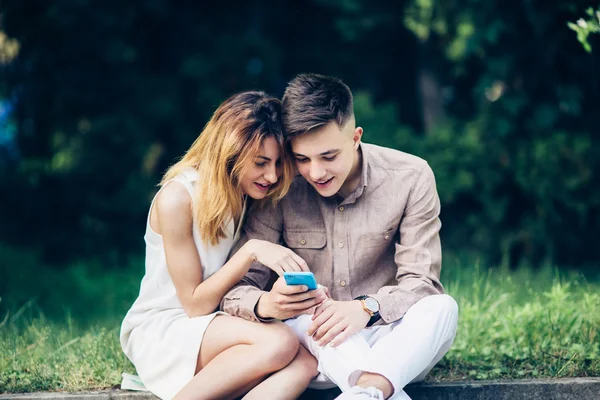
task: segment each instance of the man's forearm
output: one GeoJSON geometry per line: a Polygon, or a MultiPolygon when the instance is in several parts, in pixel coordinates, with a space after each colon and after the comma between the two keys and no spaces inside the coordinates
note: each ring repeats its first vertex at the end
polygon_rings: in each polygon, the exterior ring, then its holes
{"type": "Polygon", "coordinates": [[[271,292],[264,292],[259,298],[255,307],[254,311],[257,319],[262,322],[269,322],[277,319],[275,315],[268,306],[268,297],[271,292]]]}
{"type": "Polygon", "coordinates": [[[389,323],[396,321],[403,317],[410,307],[418,301],[427,296],[443,293],[443,288],[439,280],[442,256],[439,232],[441,227],[440,214],[440,201],[437,193],[434,174],[428,164],[424,165],[418,180],[411,191],[399,229],[400,242],[396,244],[394,259],[397,266],[396,278],[399,284],[382,288],[373,296],[380,302],[380,314],[383,321],[389,323]]]}
{"type": "Polygon", "coordinates": [[[268,315],[268,311],[266,310],[265,303],[265,296],[268,295],[268,292],[264,292],[259,298],[254,309],[255,314],[257,318],[263,320],[272,319],[272,317],[268,315]]]}
{"type": "Polygon", "coordinates": [[[438,284],[422,282],[423,283],[415,287],[414,282],[406,282],[405,285],[401,282],[398,286],[386,286],[382,288],[375,294],[370,295],[378,301],[380,305],[380,315],[383,322],[387,323],[391,323],[396,321],[403,317],[410,307],[423,298],[431,295],[442,294],[444,293],[442,286],[438,284]],[[402,287],[406,285],[411,287],[409,290],[402,287]]]}
{"type": "Polygon", "coordinates": [[[271,278],[272,271],[258,262],[253,262],[247,274],[243,277],[241,281],[228,291],[221,301],[220,305],[220,309],[231,315],[237,316],[247,320],[256,321],[260,320],[255,313],[255,308],[259,298],[264,292],[271,278]]]}
{"type": "Polygon", "coordinates": [[[257,316],[255,312],[257,304],[259,299],[265,292],[256,287],[249,285],[239,285],[230,290],[222,299],[220,309],[231,315],[243,318],[244,319],[257,322],[263,320],[257,316]]]}

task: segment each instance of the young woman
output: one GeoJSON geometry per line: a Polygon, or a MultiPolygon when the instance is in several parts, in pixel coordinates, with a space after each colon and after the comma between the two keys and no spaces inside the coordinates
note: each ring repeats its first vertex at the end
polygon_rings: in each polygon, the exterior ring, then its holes
{"type": "Polygon", "coordinates": [[[146,230],[146,273],[141,283],[140,294],[123,321],[120,338],[123,350],[135,366],[142,381],[148,389],[161,398],[196,399],[236,398],[247,392],[246,399],[292,399],[298,397],[317,373],[315,360],[299,343],[293,331],[280,322],[261,324],[215,312],[224,294],[245,275],[253,261],[257,260],[277,272],[308,270],[304,261],[289,249],[264,241],[249,241],[226,262],[228,254],[238,237],[249,199],[261,201],[277,201],[285,195],[292,178],[292,163],[285,156],[280,118],[280,102],[262,92],[245,92],[233,96],[220,105],[202,132],[182,159],[168,170],[161,182],[161,187],[151,205],[146,230]]]}

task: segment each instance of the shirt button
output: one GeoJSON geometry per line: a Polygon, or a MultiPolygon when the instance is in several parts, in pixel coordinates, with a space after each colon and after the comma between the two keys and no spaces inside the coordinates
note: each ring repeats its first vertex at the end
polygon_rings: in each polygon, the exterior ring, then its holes
{"type": "Polygon", "coordinates": [[[305,239],[301,239],[300,242],[301,245],[305,245],[306,244],[306,240],[305,239]]]}
{"type": "Polygon", "coordinates": [[[338,246],[340,247],[338,248],[343,248],[344,246],[345,245],[341,242],[339,242],[338,246]]]}
{"type": "Polygon", "coordinates": [[[386,234],[384,237],[384,239],[387,239],[385,240],[389,239],[390,235],[389,237],[389,234],[386,234]]]}
{"type": "Polygon", "coordinates": [[[339,211],[344,211],[345,209],[345,207],[344,206],[340,206],[339,209],[339,211]]]}
{"type": "Polygon", "coordinates": [[[340,286],[345,287],[346,285],[345,279],[344,281],[343,279],[340,283],[340,286]]]}

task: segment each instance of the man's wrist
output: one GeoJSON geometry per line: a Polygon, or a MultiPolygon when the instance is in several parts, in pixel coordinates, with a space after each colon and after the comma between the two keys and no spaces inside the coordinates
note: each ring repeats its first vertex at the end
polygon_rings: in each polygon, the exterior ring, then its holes
{"type": "Polygon", "coordinates": [[[362,295],[354,298],[361,303],[361,306],[366,314],[370,316],[366,326],[370,327],[381,319],[380,312],[380,306],[378,301],[374,298],[370,296],[366,295],[362,295]]]}
{"type": "Polygon", "coordinates": [[[357,312],[357,315],[360,315],[362,319],[366,317],[365,327],[368,322],[370,318],[370,316],[366,310],[364,308],[361,301],[356,299],[354,300],[350,301],[354,303],[355,303],[357,308],[361,310],[360,312],[357,312]]]}
{"type": "Polygon", "coordinates": [[[260,296],[258,300],[254,312],[255,310],[255,315],[260,319],[264,320],[268,319],[272,319],[274,318],[269,315],[265,302],[268,301],[267,295],[268,297],[269,292],[265,292],[260,296]]]}

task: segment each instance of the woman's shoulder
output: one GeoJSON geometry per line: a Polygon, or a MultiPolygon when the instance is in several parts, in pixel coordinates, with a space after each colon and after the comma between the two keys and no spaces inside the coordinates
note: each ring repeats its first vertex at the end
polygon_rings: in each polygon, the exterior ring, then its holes
{"type": "MultiPolygon", "coordinates": [[[[178,183],[174,186],[180,187],[183,186],[186,190],[189,197],[194,198],[196,190],[195,188],[200,175],[196,169],[192,167],[186,167],[178,172],[167,181],[163,181],[162,186],[161,192],[165,190],[169,187],[173,185],[173,181],[178,183]]],[[[172,197],[183,196],[183,192],[179,191],[175,189],[169,189],[170,194],[165,197],[172,197]]]]}
{"type": "Polygon", "coordinates": [[[175,177],[175,180],[185,180],[193,184],[197,181],[199,180],[200,176],[199,172],[194,168],[192,167],[188,167],[184,169],[175,177]]]}
{"type": "Polygon", "coordinates": [[[155,206],[160,220],[173,219],[180,220],[183,218],[187,219],[191,217],[192,199],[188,190],[182,183],[175,180],[170,182],[169,182],[162,188],[155,201],[155,206]]]}

